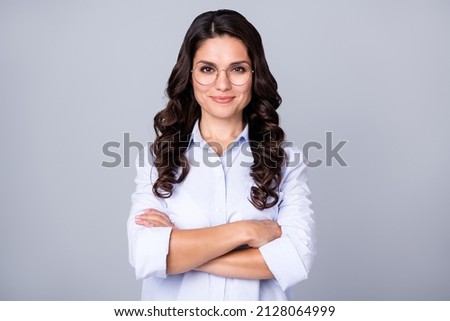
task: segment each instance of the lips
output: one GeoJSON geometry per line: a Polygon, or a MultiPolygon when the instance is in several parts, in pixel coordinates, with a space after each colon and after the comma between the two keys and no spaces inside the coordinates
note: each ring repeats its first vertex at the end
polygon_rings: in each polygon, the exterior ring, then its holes
{"type": "Polygon", "coordinates": [[[215,102],[221,104],[226,104],[231,102],[234,98],[235,97],[229,96],[211,96],[211,99],[215,102]]]}

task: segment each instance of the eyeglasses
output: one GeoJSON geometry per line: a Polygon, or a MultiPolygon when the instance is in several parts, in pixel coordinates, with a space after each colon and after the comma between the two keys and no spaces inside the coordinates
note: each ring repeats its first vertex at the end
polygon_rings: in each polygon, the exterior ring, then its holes
{"type": "Polygon", "coordinates": [[[219,70],[213,65],[204,63],[198,63],[191,72],[195,81],[201,85],[206,86],[213,84],[217,79],[221,71],[225,71],[228,79],[230,83],[236,86],[241,86],[247,83],[254,71],[252,70],[250,65],[246,63],[242,63],[231,66],[225,69],[219,70]]]}

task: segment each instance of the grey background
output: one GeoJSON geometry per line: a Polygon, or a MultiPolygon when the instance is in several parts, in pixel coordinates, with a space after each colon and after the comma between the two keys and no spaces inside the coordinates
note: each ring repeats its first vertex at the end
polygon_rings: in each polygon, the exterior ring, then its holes
{"type": "MultiPolygon", "coordinates": [[[[154,114],[165,105],[164,89],[184,34],[193,18],[203,11],[225,7],[241,11],[262,34],[270,67],[278,81],[284,102],[280,110],[281,120],[290,140],[301,146],[310,140],[325,144],[325,132],[333,131],[333,145],[342,140],[349,140],[339,153],[350,166],[321,166],[310,169],[310,182],[318,224],[318,256],[309,279],[295,288],[298,300],[450,300],[449,170],[450,44],[450,1],[173,1],[10,1],[0,0],[1,207],[0,230],[0,300],[134,300],[140,297],[140,285],[128,263],[126,225],[135,172],[133,167],[104,168],[100,163],[112,160],[102,154],[102,145],[109,141],[123,142],[123,133],[129,133],[132,140],[144,143],[153,139],[152,121],[154,114]]],[[[322,150],[310,153],[313,159],[325,159],[322,150]]],[[[132,148],[132,160],[138,151],[132,148]]]]}

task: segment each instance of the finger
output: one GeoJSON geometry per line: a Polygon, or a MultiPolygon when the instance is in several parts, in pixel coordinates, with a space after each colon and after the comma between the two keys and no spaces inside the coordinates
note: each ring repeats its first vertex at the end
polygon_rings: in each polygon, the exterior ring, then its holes
{"type": "Polygon", "coordinates": [[[168,227],[164,225],[163,225],[158,222],[148,221],[136,221],[136,224],[139,225],[146,227],[168,227]]]}
{"type": "Polygon", "coordinates": [[[145,220],[137,220],[134,222],[138,225],[140,225],[146,227],[154,227],[154,225],[152,223],[145,220]]]}
{"type": "Polygon", "coordinates": [[[172,221],[170,219],[167,215],[160,212],[156,212],[154,213],[152,212],[148,212],[137,216],[138,218],[145,219],[150,219],[159,220],[169,225],[173,225],[172,221]]]}
{"type": "Polygon", "coordinates": [[[139,225],[147,227],[170,227],[165,224],[164,224],[159,221],[147,219],[143,220],[144,219],[136,219],[135,221],[137,225],[139,225]]]}
{"type": "Polygon", "coordinates": [[[157,210],[153,209],[149,209],[145,211],[141,214],[141,216],[150,215],[155,215],[161,217],[163,219],[168,220],[166,221],[170,222],[170,219],[168,215],[167,214],[157,210]]]}
{"type": "Polygon", "coordinates": [[[139,217],[137,217],[138,220],[151,221],[156,222],[159,224],[166,226],[172,226],[173,224],[169,219],[165,217],[161,217],[157,215],[153,215],[147,214],[149,215],[143,215],[139,217]]]}
{"type": "Polygon", "coordinates": [[[173,223],[169,220],[156,215],[140,215],[135,218],[136,225],[137,224],[146,226],[148,226],[144,224],[151,224],[152,226],[165,227],[174,227],[173,223]]]}
{"type": "Polygon", "coordinates": [[[159,211],[155,209],[148,209],[144,211],[141,215],[149,214],[156,215],[166,218],[169,220],[170,220],[168,215],[166,213],[159,211]]]}

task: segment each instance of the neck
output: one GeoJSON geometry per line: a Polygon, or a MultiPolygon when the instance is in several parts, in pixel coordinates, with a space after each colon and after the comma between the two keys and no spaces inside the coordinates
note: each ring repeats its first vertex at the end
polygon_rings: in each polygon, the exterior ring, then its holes
{"type": "Polygon", "coordinates": [[[213,141],[221,143],[226,142],[230,142],[236,139],[237,136],[241,133],[244,128],[244,123],[242,119],[243,118],[232,120],[209,119],[208,117],[202,117],[199,126],[203,139],[208,142],[213,141]]]}

